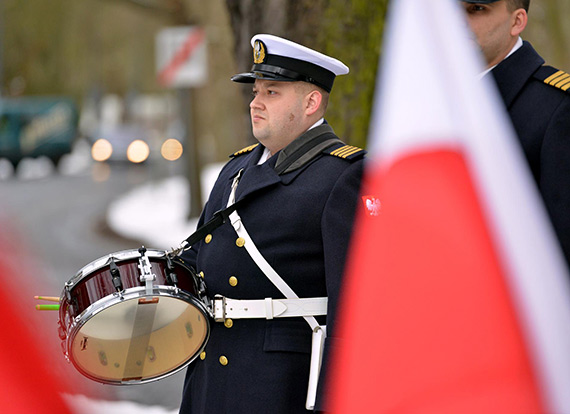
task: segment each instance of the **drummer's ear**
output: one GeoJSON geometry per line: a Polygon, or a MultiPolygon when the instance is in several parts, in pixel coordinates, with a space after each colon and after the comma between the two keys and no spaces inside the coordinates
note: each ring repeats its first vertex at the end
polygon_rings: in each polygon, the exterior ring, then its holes
{"type": "Polygon", "coordinates": [[[305,107],[305,113],[308,117],[318,113],[321,108],[322,98],[322,94],[317,90],[312,90],[305,98],[306,102],[305,107]]]}
{"type": "Polygon", "coordinates": [[[519,8],[513,12],[512,17],[512,24],[510,33],[513,38],[519,36],[523,32],[527,25],[528,21],[528,16],[526,10],[523,8],[519,8]]]}

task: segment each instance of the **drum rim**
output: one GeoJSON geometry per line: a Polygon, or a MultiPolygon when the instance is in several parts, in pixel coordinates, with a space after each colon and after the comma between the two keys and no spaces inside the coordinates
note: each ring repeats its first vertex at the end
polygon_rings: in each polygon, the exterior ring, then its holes
{"type": "Polygon", "coordinates": [[[176,373],[185,368],[196,359],[205,348],[209,340],[211,330],[210,323],[211,313],[204,303],[192,295],[177,287],[164,285],[155,285],[153,289],[153,295],[148,295],[144,286],[125,289],[124,291],[103,297],[90,305],[79,315],[72,319],[70,326],[65,329],[66,333],[66,338],[63,342],[63,351],[67,360],[71,362],[80,373],[89,378],[97,382],[110,385],[123,385],[144,384],[160,380],[176,373]],[[206,326],[206,334],[203,343],[193,356],[176,368],[164,374],[139,380],[119,381],[104,380],[89,373],[80,367],[71,354],[71,348],[73,341],[83,326],[92,318],[99,313],[109,308],[126,300],[133,300],[151,296],[176,297],[171,294],[172,290],[177,295],[185,297],[182,300],[195,306],[203,314],[206,326]],[[112,298],[119,299],[119,301],[105,306],[112,298]],[[89,314],[88,318],[83,317],[89,314]]]}
{"type": "MultiPolygon", "coordinates": [[[[78,283],[95,272],[107,266],[111,258],[115,259],[117,263],[127,260],[136,259],[141,257],[141,254],[138,249],[128,249],[107,254],[96,259],[84,266],[71,278],[64,284],[64,291],[73,289],[78,283]]],[[[164,258],[169,252],[165,250],[155,249],[146,249],[146,256],[149,258],[164,258]]]]}

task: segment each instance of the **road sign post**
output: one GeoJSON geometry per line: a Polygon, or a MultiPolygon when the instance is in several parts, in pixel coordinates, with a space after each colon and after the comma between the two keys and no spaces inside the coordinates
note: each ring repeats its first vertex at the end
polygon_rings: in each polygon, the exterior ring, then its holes
{"type": "Polygon", "coordinates": [[[207,72],[206,37],[204,29],[196,26],[166,28],[159,32],[156,39],[156,56],[158,79],[161,84],[166,87],[176,89],[179,102],[180,113],[185,127],[185,143],[188,175],[190,187],[190,217],[197,217],[201,213],[202,205],[200,174],[201,169],[198,145],[192,113],[196,112],[192,105],[192,88],[203,85],[207,80],[207,72]]]}

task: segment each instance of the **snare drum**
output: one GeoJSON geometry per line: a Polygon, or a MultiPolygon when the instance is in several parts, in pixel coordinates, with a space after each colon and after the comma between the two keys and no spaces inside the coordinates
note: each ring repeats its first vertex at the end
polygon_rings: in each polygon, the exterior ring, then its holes
{"type": "Polygon", "coordinates": [[[59,332],[65,357],[85,376],[101,383],[120,385],[155,381],[179,371],[192,362],[203,350],[209,337],[209,306],[203,281],[177,257],[163,251],[141,249],[113,253],[100,258],[87,265],[65,284],[60,303],[59,320],[59,332]]]}

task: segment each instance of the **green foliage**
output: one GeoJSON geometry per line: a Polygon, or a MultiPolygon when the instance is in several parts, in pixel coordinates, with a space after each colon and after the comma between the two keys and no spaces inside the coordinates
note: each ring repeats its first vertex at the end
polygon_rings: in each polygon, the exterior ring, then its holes
{"type": "Polygon", "coordinates": [[[154,37],[157,31],[169,21],[161,14],[142,13],[127,1],[77,0],[3,0],[3,72],[2,87],[6,94],[24,94],[29,95],[64,94],[79,98],[92,88],[123,94],[130,90],[157,90],[154,56],[154,37]],[[14,91],[14,84],[22,86],[14,91]]]}
{"type": "Polygon", "coordinates": [[[326,6],[323,14],[317,48],[325,53],[340,59],[350,68],[350,73],[345,76],[341,76],[336,79],[327,113],[327,119],[333,126],[338,136],[351,144],[364,147],[366,143],[376,77],[388,0],[330,0],[326,6]]]}

